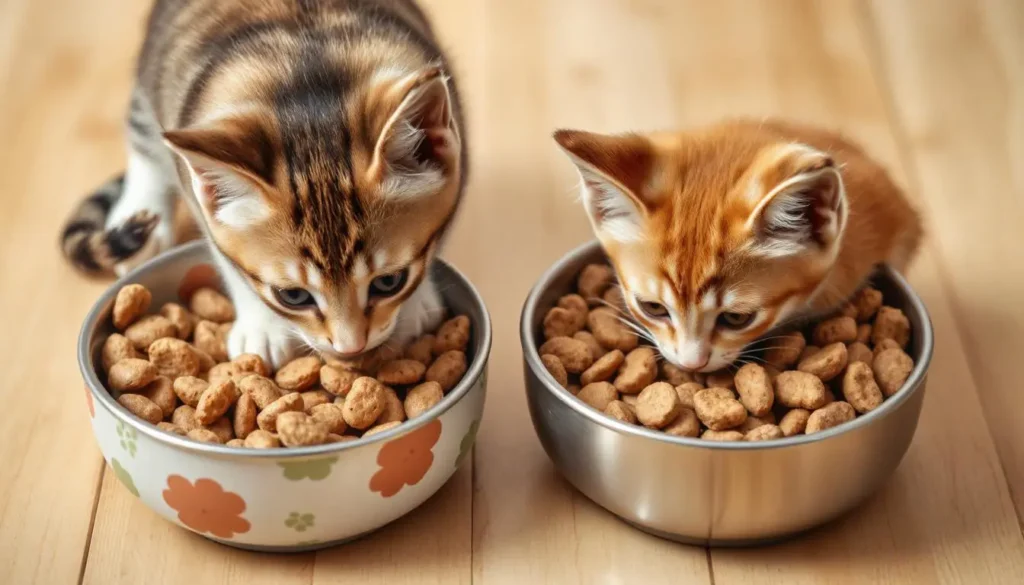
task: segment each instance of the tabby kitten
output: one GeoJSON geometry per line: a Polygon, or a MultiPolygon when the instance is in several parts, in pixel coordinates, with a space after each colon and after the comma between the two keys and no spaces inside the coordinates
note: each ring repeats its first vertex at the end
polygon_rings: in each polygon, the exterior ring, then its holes
{"type": "Polygon", "coordinates": [[[596,234],[616,269],[628,308],[669,361],[688,370],[710,372],[733,363],[751,342],[775,327],[796,318],[823,314],[836,309],[863,284],[878,264],[887,263],[902,272],[915,253],[922,235],[921,218],[884,170],[855,145],[834,133],[777,121],[731,121],[690,132],[608,136],[569,130],[556,131],[554,138],[577,166],[582,179],[582,198],[596,234]]]}
{"type": "Polygon", "coordinates": [[[210,245],[239,317],[229,336],[229,354],[257,353],[278,367],[306,346],[338,358],[362,354],[390,339],[399,344],[435,325],[442,314],[441,302],[427,272],[460,201],[466,174],[465,139],[458,96],[444,56],[422,11],[410,0],[157,0],[139,61],[128,123],[128,162],[125,176],[110,183],[83,203],[63,232],[63,250],[71,262],[87,272],[123,272],[174,244],[172,224],[176,197],[180,192],[210,245]]]}

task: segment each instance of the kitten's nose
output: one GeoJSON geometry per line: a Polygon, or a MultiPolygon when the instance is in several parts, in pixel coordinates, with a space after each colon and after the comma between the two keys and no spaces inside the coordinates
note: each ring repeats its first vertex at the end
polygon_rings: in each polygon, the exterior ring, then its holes
{"type": "Polygon", "coordinates": [[[332,344],[333,349],[339,353],[345,355],[353,355],[358,354],[364,350],[368,341],[365,336],[363,336],[357,339],[339,340],[335,340],[332,344]]]}
{"type": "Polygon", "coordinates": [[[709,363],[711,354],[710,347],[694,344],[686,344],[681,349],[678,356],[681,367],[694,371],[699,370],[704,367],[709,363]]]}

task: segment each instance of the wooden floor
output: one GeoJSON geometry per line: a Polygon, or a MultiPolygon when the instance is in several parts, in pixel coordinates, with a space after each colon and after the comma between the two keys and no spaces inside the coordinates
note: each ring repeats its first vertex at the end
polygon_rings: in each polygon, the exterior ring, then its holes
{"type": "Polygon", "coordinates": [[[79,322],[105,284],[84,281],[63,264],[56,247],[58,228],[72,202],[123,166],[122,120],[148,0],[0,0],[0,263],[6,275],[0,282],[0,405],[0,582],[13,584],[147,584],[510,583],[852,584],[1021,583],[1024,565],[1024,296],[1024,4],[1018,0],[735,1],[667,0],[435,0],[427,3],[454,58],[468,105],[474,164],[469,197],[446,255],[473,279],[487,300],[496,327],[488,403],[473,462],[419,510],[369,538],[335,550],[291,556],[254,555],[211,544],[158,518],[115,482],[92,441],[74,355],[79,322]],[[933,314],[937,346],[919,433],[895,477],[865,506],[836,524],[775,548],[709,551],[668,543],[637,532],[583,498],[556,475],[533,433],[524,399],[517,325],[521,301],[545,267],[590,234],[574,196],[575,176],[548,136],[555,127],[572,126],[604,131],[687,126],[737,114],[788,116],[844,129],[887,162],[926,213],[930,239],[911,276],[933,314]]]}

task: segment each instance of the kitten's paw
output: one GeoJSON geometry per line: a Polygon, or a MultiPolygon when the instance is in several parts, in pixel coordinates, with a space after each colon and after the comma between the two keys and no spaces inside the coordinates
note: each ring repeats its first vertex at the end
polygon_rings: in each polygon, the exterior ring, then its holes
{"type": "Polygon", "coordinates": [[[426,332],[436,329],[444,318],[446,307],[432,280],[426,279],[416,291],[405,303],[400,310],[396,327],[390,339],[400,347],[404,346],[426,332]]]}
{"type": "Polygon", "coordinates": [[[275,370],[292,360],[300,354],[301,346],[299,342],[284,324],[276,322],[276,319],[245,318],[240,317],[235,322],[229,334],[227,343],[229,356],[233,359],[244,353],[259,355],[269,365],[275,370]]]}
{"type": "Polygon", "coordinates": [[[112,224],[108,222],[104,237],[111,257],[115,259],[114,272],[119,277],[172,246],[174,236],[171,221],[157,214],[144,210],[130,215],[121,222],[112,224]]]}

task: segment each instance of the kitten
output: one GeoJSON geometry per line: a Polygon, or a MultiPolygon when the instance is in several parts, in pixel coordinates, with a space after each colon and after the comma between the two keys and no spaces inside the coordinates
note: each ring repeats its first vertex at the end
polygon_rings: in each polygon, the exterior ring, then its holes
{"type": "Polygon", "coordinates": [[[913,257],[923,233],[919,215],[882,167],[856,146],[834,133],[778,121],[758,122],[729,121],[691,132],[609,136],[569,130],[556,131],[554,138],[577,166],[582,179],[582,198],[594,230],[616,269],[628,308],[669,361],[688,370],[710,372],[733,363],[747,345],[770,330],[796,318],[825,314],[837,308],[863,284],[878,264],[887,263],[902,272],[913,257]]]}
{"type": "Polygon", "coordinates": [[[128,119],[128,164],[125,176],[109,183],[80,206],[63,231],[63,252],[74,265],[89,273],[123,272],[175,244],[172,227],[175,198],[180,191],[205,235],[239,315],[229,337],[229,354],[257,353],[278,367],[306,346],[333,357],[353,357],[386,342],[400,344],[438,323],[444,309],[427,272],[460,202],[467,171],[465,136],[458,95],[425,14],[410,0],[158,0],[150,16],[128,119]]]}

